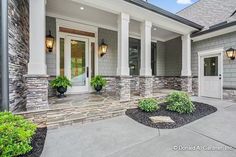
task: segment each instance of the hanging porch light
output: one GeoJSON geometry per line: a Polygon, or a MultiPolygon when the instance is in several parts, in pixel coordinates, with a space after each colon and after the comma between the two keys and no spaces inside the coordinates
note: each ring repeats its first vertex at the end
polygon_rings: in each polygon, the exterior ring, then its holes
{"type": "Polygon", "coordinates": [[[51,34],[51,32],[49,29],[49,33],[46,37],[46,47],[48,50],[48,52],[52,52],[54,44],[54,38],[51,34]]]}
{"type": "Polygon", "coordinates": [[[232,48],[231,48],[227,50],[226,49],[226,53],[227,57],[231,59],[232,60],[234,60],[236,56],[236,50],[232,48]]]}
{"type": "Polygon", "coordinates": [[[106,45],[104,39],[102,39],[102,42],[100,46],[100,54],[102,58],[107,52],[108,46],[107,43],[106,45]]]}

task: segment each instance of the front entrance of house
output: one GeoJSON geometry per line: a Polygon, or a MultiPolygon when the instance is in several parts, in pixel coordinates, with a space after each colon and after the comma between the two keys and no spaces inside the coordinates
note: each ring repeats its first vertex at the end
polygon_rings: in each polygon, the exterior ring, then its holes
{"type": "Polygon", "coordinates": [[[57,26],[58,30],[57,35],[57,75],[66,76],[72,83],[72,87],[68,89],[67,93],[72,94],[88,93],[92,91],[90,84],[91,77],[93,77],[96,73],[96,67],[97,53],[96,49],[97,45],[97,40],[96,36],[97,28],[72,22],[61,20],[57,20],[57,26]]]}
{"type": "Polygon", "coordinates": [[[68,35],[65,39],[65,54],[64,59],[65,63],[65,76],[72,81],[72,88],[69,89],[69,93],[88,92],[89,90],[89,57],[88,50],[89,52],[88,45],[89,42],[87,38],[72,36],[68,35]]]}
{"type": "Polygon", "coordinates": [[[200,91],[199,95],[204,97],[217,98],[222,98],[222,78],[223,80],[222,71],[223,73],[222,66],[222,55],[221,51],[211,51],[213,52],[204,53],[206,54],[203,53],[199,55],[200,65],[199,64],[200,71],[199,69],[200,77],[199,86],[200,90],[198,91],[200,91]]]}

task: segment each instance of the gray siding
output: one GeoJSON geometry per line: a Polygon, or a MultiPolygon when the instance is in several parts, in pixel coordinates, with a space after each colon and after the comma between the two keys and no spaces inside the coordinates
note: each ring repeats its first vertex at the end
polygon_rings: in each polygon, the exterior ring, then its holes
{"type": "Polygon", "coordinates": [[[156,57],[157,55],[156,62],[156,75],[159,76],[165,76],[165,43],[163,42],[157,41],[157,52],[155,53],[157,53],[156,57]]]}
{"type": "Polygon", "coordinates": [[[168,76],[179,76],[181,75],[182,63],[182,41],[180,37],[173,39],[166,42],[165,45],[165,75],[168,76]]]}
{"type": "MultiPolygon", "coordinates": [[[[231,47],[236,48],[236,32],[232,33],[231,33],[208,39],[201,41],[192,43],[192,72],[194,76],[197,76],[198,74],[198,52],[212,49],[221,48],[227,49],[231,47]]],[[[224,87],[229,88],[236,88],[236,62],[234,59],[233,61],[227,58],[224,53],[223,65],[224,73],[223,72],[224,80],[224,87]]]]}
{"type": "Polygon", "coordinates": [[[118,36],[117,32],[105,29],[99,28],[98,33],[98,42],[100,46],[102,39],[104,39],[106,44],[108,45],[108,49],[107,54],[102,57],[101,58],[99,54],[98,61],[98,74],[106,76],[114,76],[116,75],[117,67],[117,52],[118,36]]]}
{"type": "MultiPolygon", "coordinates": [[[[46,58],[47,70],[47,74],[51,76],[56,76],[56,50],[55,46],[56,48],[56,42],[54,45],[53,51],[49,53],[46,53],[46,58]]],[[[56,19],[51,17],[46,17],[46,36],[49,32],[49,30],[51,31],[52,35],[56,40],[56,19]]]]}

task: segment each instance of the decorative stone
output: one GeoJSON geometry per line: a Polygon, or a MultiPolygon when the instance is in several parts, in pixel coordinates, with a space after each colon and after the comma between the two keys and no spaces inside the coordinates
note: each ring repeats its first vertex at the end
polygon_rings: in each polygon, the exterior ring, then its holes
{"type": "Polygon", "coordinates": [[[152,116],[154,117],[149,117],[150,120],[154,123],[175,123],[170,117],[166,116],[152,116]]]}
{"type": "MultiPolygon", "coordinates": [[[[49,97],[53,97],[57,95],[57,93],[56,88],[52,88],[49,84],[48,88],[48,95],[49,97]]],[[[51,76],[48,78],[48,81],[50,85],[50,82],[56,78],[57,77],[53,76],[55,77],[51,76]]]]}
{"type": "Polygon", "coordinates": [[[192,94],[192,77],[181,77],[181,90],[186,92],[190,94],[192,94]]]}
{"type": "Polygon", "coordinates": [[[27,88],[25,84],[25,80],[23,76],[23,75],[27,74],[27,70],[29,58],[29,1],[27,0],[9,0],[8,3],[8,42],[9,54],[8,52],[9,58],[9,97],[10,101],[9,103],[10,111],[15,112],[25,111],[26,103],[26,92],[27,88]]]}
{"type": "Polygon", "coordinates": [[[198,76],[194,76],[192,79],[192,95],[197,96],[198,96],[198,76]]]}
{"type": "Polygon", "coordinates": [[[103,92],[104,92],[109,95],[113,95],[113,96],[117,94],[117,90],[116,92],[117,88],[117,77],[105,77],[105,78],[107,82],[107,84],[102,91],[103,92]]]}
{"type": "Polygon", "coordinates": [[[47,109],[48,107],[48,75],[25,75],[26,81],[27,90],[26,101],[27,101],[26,105],[27,111],[32,110],[47,109]]]}
{"type": "Polygon", "coordinates": [[[139,80],[139,84],[140,90],[139,88],[140,92],[140,96],[145,97],[151,97],[153,94],[153,78],[151,77],[140,77],[139,80]]]}
{"type": "Polygon", "coordinates": [[[126,77],[117,77],[117,90],[116,88],[117,94],[115,95],[118,95],[121,101],[126,101],[130,100],[131,91],[130,88],[130,78],[132,78],[128,76],[126,77]]]}

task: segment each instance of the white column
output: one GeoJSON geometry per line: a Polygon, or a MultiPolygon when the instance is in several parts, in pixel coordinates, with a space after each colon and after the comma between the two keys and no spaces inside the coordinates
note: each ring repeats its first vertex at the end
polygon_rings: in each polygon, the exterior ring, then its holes
{"type": "Polygon", "coordinates": [[[191,41],[190,34],[186,34],[188,35],[183,35],[182,38],[182,70],[181,75],[184,76],[190,76],[192,75],[191,68],[191,41]]]}
{"type": "Polygon", "coordinates": [[[129,14],[121,13],[118,20],[118,60],[117,71],[117,75],[122,76],[129,76],[130,72],[129,71],[129,28],[130,16],[128,15],[129,14]]]}
{"type": "Polygon", "coordinates": [[[45,45],[45,26],[46,28],[45,21],[45,15],[46,17],[45,11],[45,7],[46,3],[45,0],[30,0],[30,58],[28,66],[28,74],[47,74],[46,65],[46,54],[45,45]]]}
{"type": "Polygon", "coordinates": [[[151,61],[151,33],[152,23],[149,21],[144,21],[141,25],[141,64],[140,75],[143,76],[152,76],[151,61]]]}

